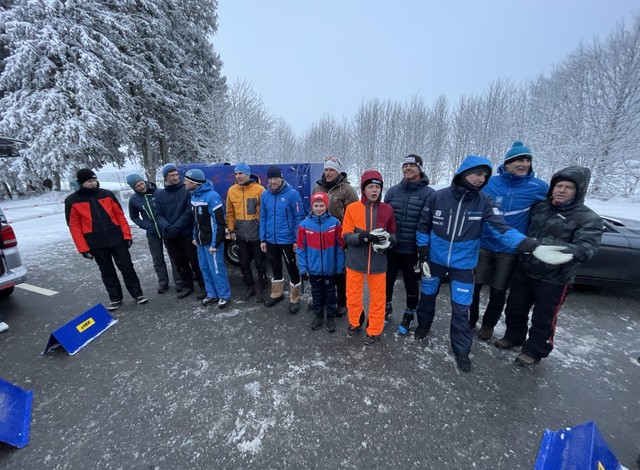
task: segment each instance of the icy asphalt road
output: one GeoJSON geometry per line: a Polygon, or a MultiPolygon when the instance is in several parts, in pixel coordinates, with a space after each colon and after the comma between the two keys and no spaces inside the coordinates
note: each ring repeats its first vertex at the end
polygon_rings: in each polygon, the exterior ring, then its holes
{"type": "MultiPolygon", "coordinates": [[[[288,315],[286,301],[269,310],[253,302],[234,302],[227,310],[200,307],[194,298],[177,301],[172,292],[156,295],[155,281],[144,237],[137,231],[132,252],[150,302],[142,308],[129,299],[114,316],[120,321],[73,358],[60,350],[41,357],[50,332],[96,303],[107,301],[96,267],[73,252],[70,240],[23,254],[31,273],[28,283],[60,292],[50,298],[20,289],[0,305],[12,329],[0,335],[0,377],[35,392],[30,445],[20,450],[0,445],[0,469],[60,469],[121,468],[126,469],[349,468],[532,469],[544,428],[557,429],[594,419],[621,463],[632,470],[640,448],[640,337],[640,296],[609,292],[578,292],[569,297],[560,314],[555,352],[531,371],[512,365],[516,352],[498,350],[487,343],[473,342],[473,373],[459,374],[448,349],[448,288],[443,289],[429,347],[417,347],[412,339],[395,335],[398,313],[379,344],[365,348],[361,337],[346,338],[346,319],[341,320],[336,334],[308,329],[311,316],[304,308],[298,316],[288,315]]],[[[230,269],[235,295],[240,292],[238,269],[230,269]]],[[[404,303],[400,284],[394,310],[401,313],[404,303]]]]}

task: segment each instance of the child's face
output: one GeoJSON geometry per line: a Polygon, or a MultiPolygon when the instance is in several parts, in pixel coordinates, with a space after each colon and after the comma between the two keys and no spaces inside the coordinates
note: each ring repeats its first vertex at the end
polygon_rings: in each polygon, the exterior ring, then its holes
{"type": "Polygon", "coordinates": [[[326,205],[320,200],[315,200],[312,206],[312,210],[315,215],[319,216],[323,215],[326,211],[326,205]]]}
{"type": "Polygon", "coordinates": [[[381,186],[377,184],[373,183],[371,183],[364,187],[365,196],[371,201],[374,202],[378,200],[380,196],[381,192],[381,186]]]}

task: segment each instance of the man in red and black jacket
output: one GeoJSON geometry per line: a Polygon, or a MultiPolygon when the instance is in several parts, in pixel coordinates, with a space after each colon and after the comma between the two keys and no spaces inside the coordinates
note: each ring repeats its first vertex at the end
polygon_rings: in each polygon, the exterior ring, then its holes
{"type": "Polygon", "coordinates": [[[110,298],[110,303],[106,308],[112,312],[122,305],[123,293],[114,265],[114,259],[121,272],[126,288],[139,305],[148,302],[143,295],[139,279],[134,268],[129,251],[132,241],[131,231],[119,202],[111,191],[99,188],[96,174],[91,169],[82,169],[77,172],[77,179],[80,189],[65,199],[65,218],[78,252],[85,258],[95,260],[100,269],[103,282],[110,298]]]}

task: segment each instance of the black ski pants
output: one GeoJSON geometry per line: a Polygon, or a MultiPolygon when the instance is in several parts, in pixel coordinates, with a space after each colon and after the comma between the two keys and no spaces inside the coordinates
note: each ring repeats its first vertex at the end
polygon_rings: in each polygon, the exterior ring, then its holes
{"type": "Polygon", "coordinates": [[[119,269],[122,275],[125,286],[130,295],[135,298],[143,295],[140,282],[133,265],[127,244],[124,240],[114,247],[90,249],[100,270],[103,283],[108,293],[110,301],[115,302],[123,300],[123,291],[117,273],[115,266],[119,269]]]}
{"type": "Polygon", "coordinates": [[[253,240],[249,241],[237,239],[236,241],[238,249],[238,253],[242,278],[245,285],[250,287],[254,286],[254,280],[251,267],[251,261],[255,262],[256,269],[258,276],[258,282],[262,289],[267,287],[268,283],[266,269],[266,255],[260,248],[260,240],[253,240]]]}

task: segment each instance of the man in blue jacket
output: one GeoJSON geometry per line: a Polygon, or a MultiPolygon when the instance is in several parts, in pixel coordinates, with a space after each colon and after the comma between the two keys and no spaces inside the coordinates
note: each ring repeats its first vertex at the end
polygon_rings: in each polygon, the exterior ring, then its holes
{"type": "Polygon", "coordinates": [[[202,302],[205,307],[217,302],[218,308],[222,309],[227,307],[231,296],[231,291],[224,261],[225,219],[223,204],[219,194],[214,190],[212,182],[206,179],[202,169],[190,169],[184,174],[185,186],[191,193],[191,201],[194,224],[193,237],[193,243],[196,247],[199,263],[203,276],[207,296],[202,302]]]}
{"type": "Polygon", "coordinates": [[[199,266],[196,248],[192,243],[193,229],[194,225],[191,210],[191,197],[190,192],[186,190],[185,185],[180,179],[179,171],[174,163],[167,163],[161,170],[164,180],[165,187],[155,192],[154,213],[166,247],[171,259],[175,263],[183,283],[183,291],[176,296],[181,299],[186,297],[194,292],[194,276],[201,290],[197,296],[200,301],[206,297],[202,275],[199,266]]]}
{"type": "MultiPolygon", "coordinates": [[[[523,234],[527,233],[532,206],[544,199],[550,185],[535,176],[532,165],[532,152],[519,141],[515,141],[505,156],[503,164],[499,166],[497,175],[490,178],[488,183],[481,191],[491,196],[508,224],[523,234]]],[[[519,254],[493,237],[486,226],[480,241],[481,250],[478,265],[474,271],[475,279],[474,295],[470,310],[470,328],[474,328],[479,317],[480,294],[484,283],[489,283],[490,287],[489,301],[483,316],[481,329],[478,334],[479,340],[490,340],[495,326],[499,320],[505,304],[508,285],[518,262],[519,254]]]]}
{"type": "MultiPolygon", "coordinates": [[[[154,195],[157,189],[156,185],[150,181],[146,181],[138,174],[134,173],[126,177],[127,184],[134,190],[134,194],[130,197],[128,205],[130,219],[140,228],[146,231],[146,235],[149,249],[158,281],[158,287],[157,292],[160,294],[167,292],[169,288],[169,279],[164,254],[163,243],[161,233],[153,212],[154,195]]],[[[182,282],[179,274],[172,261],[171,268],[177,292],[182,292],[182,282]]]]}
{"type": "Polygon", "coordinates": [[[489,196],[481,192],[491,174],[492,164],[487,158],[476,156],[467,156],[456,173],[450,186],[432,193],[425,204],[417,229],[417,242],[422,274],[421,297],[417,308],[418,325],[414,334],[417,341],[424,340],[431,327],[435,314],[436,299],[443,279],[448,275],[450,282],[452,312],[450,329],[451,345],[459,369],[464,372],[471,372],[471,362],[469,357],[472,341],[468,320],[474,285],[473,269],[476,267],[479,255],[479,242],[484,225],[488,227],[491,236],[519,252],[528,252],[550,264],[560,264],[570,260],[572,256],[559,252],[565,248],[544,246],[534,238],[529,238],[507,225],[489,196]]]}
{"type": "Polygon", "coordinates": [[[267,172],[268,185],[267,190],[262,193],[260,204],[260,246],[262,251],[266,253],[272,267],[273,276],[270,297],[264,303],[268,309],[284,299],[284,280],[282,258],[284,257],[286,267],[290,277],[289,306],[289,313],[296,314],[299,310],[299,303],[302,292],[300,275],[296,262],[296,255],[295,248],[298,226],[304,219],[303,202],[300,194],[283,179],[282,169],[272,165],[267,172]]]}
{"type": "Polygon", "coordinates": [[[416,240],[416,228],[423,208],[428,196],[435,191],[429,186],[429,180],[427,176],[422,170],[423,161],[421,157],[412,153],[404,158],[402,164],[403,180],[398,184],[389,188],[383,201],[392,206],[396,222],[396,243],[388,252],[387,260],[388,266],[386,277],[386,299],[385,320],[388,321],[392,311],[392,302],[394,287],[397,278],[398,272],[402,271],[403,282],[406,295],[406,307],[400,324],[398,328],[398,334],[405,335],[409,332],[417,307],[419,296],[420,272],[415,270],[417,249],[416,240]]]}

